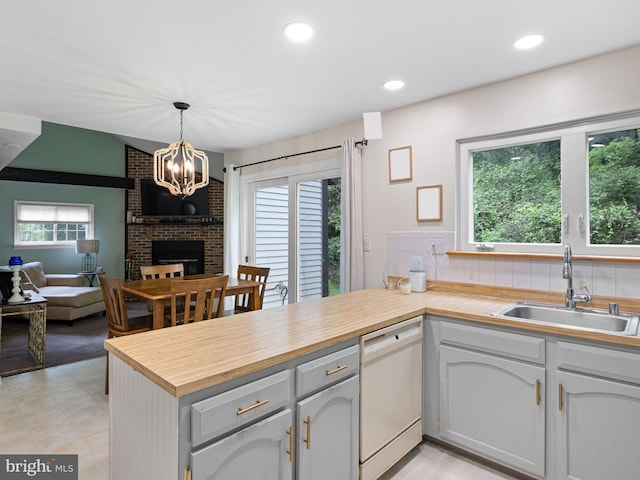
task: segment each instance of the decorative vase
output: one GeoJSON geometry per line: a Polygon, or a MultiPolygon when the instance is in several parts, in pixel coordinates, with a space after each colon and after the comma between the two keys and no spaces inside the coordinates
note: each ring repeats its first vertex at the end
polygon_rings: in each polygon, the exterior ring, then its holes
{"type": "Polygon", "coordinates": [[[9,303],[20,303],[24,302],[24,298],[20,294],[20,275],[19,273],[21,269],[23,264],[23,259],[19,256],[12,256],[9,261],[9,265],[13,273],[12,280],[13,285],[12,292],[13,295],[6,301],[9,303]]]}
{"type": "Polygon", "coordinates": [[[384,262],[383,273],[383,282],[386,289],[388,289],[392,290],[396,288],[396,280],[390,273],[390,269],[389,262],[388,260],[384,262]]]}

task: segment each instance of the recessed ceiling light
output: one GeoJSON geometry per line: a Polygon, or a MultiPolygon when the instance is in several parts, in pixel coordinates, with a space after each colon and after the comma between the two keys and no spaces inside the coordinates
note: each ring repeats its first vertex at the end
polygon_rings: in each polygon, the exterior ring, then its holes
{"type": "Polygon", "coordinates": [[[285,34],[289,40],[297,42],[303,42],[309,40],[313,35],[313,30],[311,26],[303,22],[294,22],[286,25],[283,30],[285,34]]]}
{"type": "Polygon", "coordinates": [[[540,45],[544,40],[544,36],[540,34],[530,34],[532,35],[527,35],[520,38],[514,42],[514,46],[516,49],[523,50],[534,48],[540,45]]]}
{"type": "Polygon", "coordinates": [[[398,90],[403,88],[405,83],[401,80],[389,80],[384,83],[383,86],[386,90],[398,90]]]}

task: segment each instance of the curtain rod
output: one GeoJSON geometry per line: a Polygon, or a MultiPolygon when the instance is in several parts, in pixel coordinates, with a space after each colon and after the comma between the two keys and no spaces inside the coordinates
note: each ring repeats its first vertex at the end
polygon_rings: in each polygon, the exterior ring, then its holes
{"type": "MultiPolygon", "coordinates": [[[[234,166],[234,171],[242,168],[256,165],[270,162],[287,158],[321,152],[335,149],[342,148],[342,145],[337,145],[329,147],[313,150],[302,152],[286,155],[264,160],[246,164],[244,165],[234,166]]],[[[367,145],[367,140],[363,139],[362,141],[355,142],[356,146],[360,145],[365,146],[367,145]]],[[[226,166],[222,171],[226,172],[226,166]]]]}

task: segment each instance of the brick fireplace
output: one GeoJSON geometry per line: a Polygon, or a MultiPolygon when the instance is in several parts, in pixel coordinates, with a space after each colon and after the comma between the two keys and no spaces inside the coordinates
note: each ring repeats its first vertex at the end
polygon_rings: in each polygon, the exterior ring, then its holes
{"type": "MultiPolygon", "coordinates": [[[[169,241],[186,246],[194,240],[202,244],[202,259],[198,261],[197,270],[206,273],[222,273],[224,264],[223,253],[223,183],[212,179],[209,184],[209,216],[201,218],[157,217],[142,217],[142,209],[140,189],[140,179],[153,177],[153,156],[128,146],[126,146],[127,176],[135,180],[135,190],[129,190],[127,196],[127,209],[141,222],[127,224],[126,252],[132,279],[140,279],[139,266],[154,264],[152,247],[155,242],[169,241]]],[[[195,267],[185,265],[185,270],[195,267]]]]}

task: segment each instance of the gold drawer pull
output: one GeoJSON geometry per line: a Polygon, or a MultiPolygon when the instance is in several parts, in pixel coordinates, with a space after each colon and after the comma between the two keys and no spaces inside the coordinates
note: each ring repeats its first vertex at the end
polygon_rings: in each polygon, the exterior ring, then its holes
{"type": "Polygon", "coordinates": [[[540,405],[541,398],[540,393],[541,387],[541,383],[539,379],[536,379],[536,405],[540,405]]]}
{"type": "Polygon", "coordinates": [[[289,455],[290,462],[293,462],[294,448],[294,429],[295,428],[291,427],[286,432],[289,436],[289,448],[290,449],[285,452],[289,455]]]}
{"type": "Polygon", "coordinates": [[[333,370],[326,370],[326,375],[329,376],[343,370],[347,368],[347,365],[341,365],[343,366],[339,366],[333,370]]]}
{"type": "Polygon", "coordinates": [[[306,443],[306,449],[310,449],[310,445],[311,427],[311,419],[309,415],[303,422],[307,427],[307,429],[306,438],[302,440],[304,441],[302,442],[306,443]]]}
{"type": "Polygon", "coordinates": [[[558,400],[559,410],[562,411],[563,409],[563,386],[564,385],[560,384],[558,386],[558,400]]]}
{"type": "Polygon", "coordinates": [[[257,408],[261,406],[265,405],[270,401],[268,400],[269,399],[261,401],[257,400],[255,404],[243,409],[240,407],[238,408],[237,413],[238,416],[248,412],[257,408]]]}

